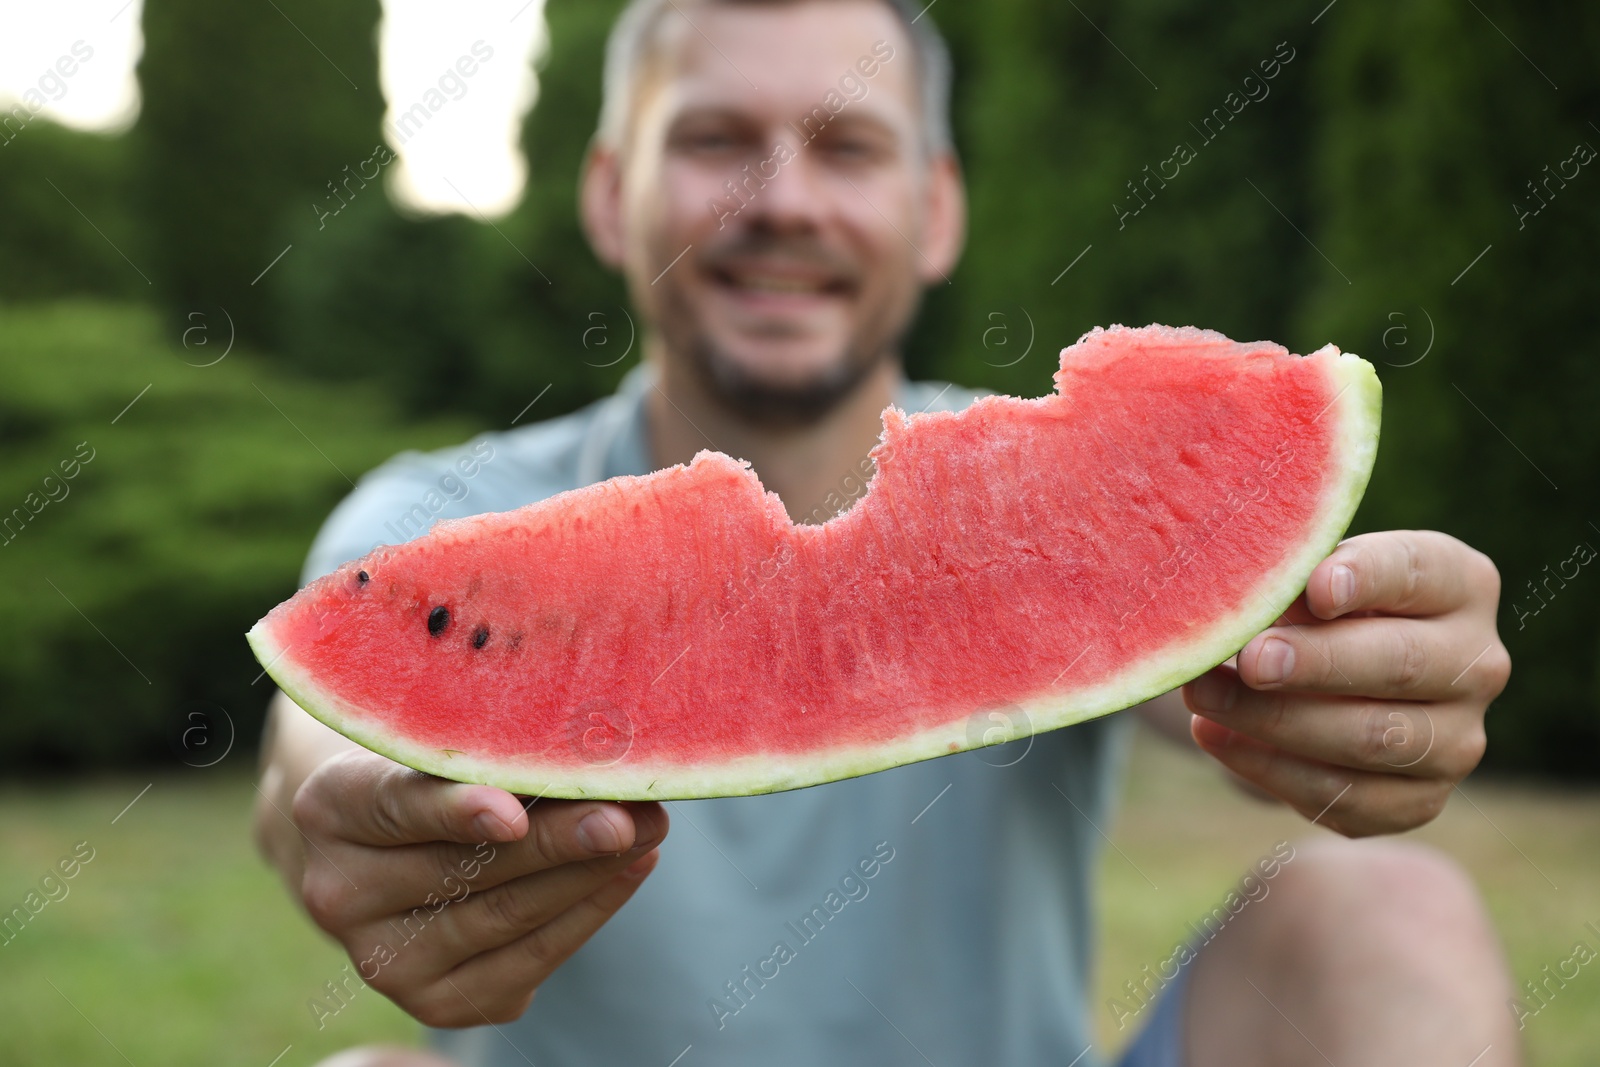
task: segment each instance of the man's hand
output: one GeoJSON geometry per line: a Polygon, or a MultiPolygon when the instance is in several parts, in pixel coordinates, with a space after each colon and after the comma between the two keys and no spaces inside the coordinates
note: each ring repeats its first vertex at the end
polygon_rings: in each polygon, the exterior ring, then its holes
{"type": "Polygon", "coordinates": [[[667,833],[668,817],[660,805],[541,800],[526,810],[514,795],[488,786],[457,784],[422,774],[365,750],[351,750],[324,761],[294,794],[293,819],[305,837],[305,865],[300,894],[311,917],[345,947],[360,977],[426,1025],[456,1027],[508,1022],[524,1012],[537,987],[627,901],[657,862],[655,847],[667,833]]]}
{"type": "Polygon", "coordinates": [[[1439,814],[1455,785],[1477,766],[1485,747],[1484,717],[1488,704],[1506,687],[1511,661],[1495,630],[1501,579],[1489,558],[1446,534],[1427,531],[1392,531],[1348,538],[1314,570],[1302,595],[1275,625],[1251,641],[1237,656],[1237,670],[1223,665],[1183,687],[1196,743],[1238,776],[1280,798],[1306,816],[1349,836],[1397,832],[1423,825],[1439,814]]]}

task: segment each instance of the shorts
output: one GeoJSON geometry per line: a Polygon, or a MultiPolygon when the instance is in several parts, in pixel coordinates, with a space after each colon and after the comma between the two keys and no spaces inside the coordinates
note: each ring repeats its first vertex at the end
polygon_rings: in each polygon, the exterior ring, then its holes
{"type": "Polygon", "coordinates": [[[1186,992],[1193,966],[1192,960],[1160,993],[1154,1008],[1154,1013],[1117,1062],[1117,1067],[1186,1067],[1184,1016],[1186,992]]]}

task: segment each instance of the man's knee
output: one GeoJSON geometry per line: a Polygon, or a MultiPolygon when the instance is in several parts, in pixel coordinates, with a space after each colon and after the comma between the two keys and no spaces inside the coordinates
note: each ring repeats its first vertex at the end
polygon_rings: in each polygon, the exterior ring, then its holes
{"type": "Polygon", "coordinates": [[[1273,891],[1280,897],[1271,920],[1291,942],[1332,952],[1401,959],[1422,966],[1460,958],[1462,951],[1496,953],[1497,943],[1483,903],[1469,876],[1451,859],[1435,849],[1414,842],[1385,839],[1311,841],[1297,846],[1295,858],[1281,872],[1273,891]]]}
{"type": "Polygon", "coordinates": [[[315,1067],[458,1067],[454,1062],[425,1051],[395,1046],[363,1046],[342,1051],[319,1062],[315,1067]]]}

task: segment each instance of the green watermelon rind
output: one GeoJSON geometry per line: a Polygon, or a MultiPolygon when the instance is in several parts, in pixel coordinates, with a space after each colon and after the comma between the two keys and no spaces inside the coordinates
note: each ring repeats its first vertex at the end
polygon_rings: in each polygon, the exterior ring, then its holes
{"type": "MultiPolygon", "coordinates": [[[[840,780],[1057,729],[1123,710],[1169,692],[1229,659],[1282,615],[1302,592],[1314,568],[1338,546],[1353,519],[1370,478],[1378,444],[1382,402],[1381,386],[1372,365],[1331,345],[1307,357],[1327,360],[1336,393],[1324,413],[1334,412],[1339,424],[1338,462],[1329,468],[1340,480],[1324,494],[1322,510],[1299,547],[1262,580],[1231,618],[1217,618],[1190,643],[1167,646],[1097,685],[1017,700],[1020,716],[1010,709],[975,736],[968,716],[882,746],[835,749],[801,757],[760,754],[723,759],[702,765],[666,764],[638,767],[620,761],[552,773],[549,765],[519,765],[515,759],[489,760],[458,751],[419,746],[373,722],[369,715],[323,689],[285,657],[265,617],[247,635],[255,655],[286,694],[311,715],[362,746],[412,768],[455,781],[491,785],[525,796],[619,800],[669,800],[765,794],[840,780]]],[[[1061,650],[1067,664],[1085,650],[1061,650]]]]}

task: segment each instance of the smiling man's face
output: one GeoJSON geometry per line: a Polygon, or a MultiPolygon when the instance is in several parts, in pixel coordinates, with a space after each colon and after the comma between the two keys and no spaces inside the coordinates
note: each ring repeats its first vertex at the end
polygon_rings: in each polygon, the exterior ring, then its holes
{"type": "Polygon", "coordinates": [[[944,279],[960,243],[960,190],[953,159],[930,157],[922,141],[915,55],[898,19],[885,5],[868,0],[806,0],[775,4],[685,4],[663,16],[653,55],[635,91],[631,121],[616,152],[603,149],[585,179],[585,217],[600,255],[625,271],[633,298],[672,360],[684,360],[718,401],[752,419],[807,423],[830,409],[882,360],[894,357],[923,285],[944,279]]]}

